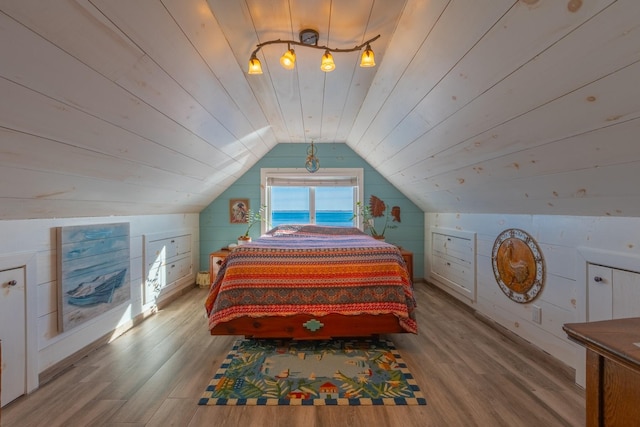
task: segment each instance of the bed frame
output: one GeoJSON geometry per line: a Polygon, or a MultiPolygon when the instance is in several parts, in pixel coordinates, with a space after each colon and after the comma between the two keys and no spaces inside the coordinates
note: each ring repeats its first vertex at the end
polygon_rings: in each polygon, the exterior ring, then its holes
{"type": "Polygon", "coordinates": [[[321,339],[328,339],[342,337],[366,337],[386,334],[407,332],[400,325],[397,317],[392,314],[377,315],[363,314],[356,316],[347,316],[339,314],[328,314],[324,316],[312,316],[304,314],[289,316],[277,316],[253,318],[249,317],[243,317],[235,319],[216,325],[211,331],[211,335],[243,335],[248,338],[285,338],[302,340],[321,339]]]}
{"type": "MultiPolygon", "coordinates": [[[[254,243],[230,252],[219,265],[219,258],[210,256],[210,272],[216,271],[218,278],[211,274],[212,285],[205,304],[210,323],[215,325],[210,330],[211,335],[243,335],[249,338],[325,339],[341,337],[369,337],[384,334],[415,332],[415,320],[401,307],[399,291],[408,302],[409,275],[400,250],[392,245],[376,241],[355,228],[327,227],[308,225],[286,225],[275,228],[254,243]],[[319,303],[303,290],[309,280],[315,292],[324,275],[335,284],[344,279],[348,290],[339,295],[351,295],[351,286],[355,295],[369,295],[365,301],[348,301],[334,310],[325,307],[339,300],[337,294],[318,299],[319,303]],[[268,290],[264,295],[270,302],[254,301],[253,289],[263,288],[268,290]],[[288,282],[280,276],[299,266],[305,267],[288,282]],[[365,287],[369,284],[380,286],[389,285],[389,290],[374,296],[375,291],[365,287]],[[280,283],[283,279],[288,287],[303,288],[300,292],[290,291],[280,283]],[[270,291],[272,287],[289,293],[283,297],[270,291]],[[210,313],[218,301],[221,307],[214,318],[210,313]],[[288,310],[280,310],[272,301],[283,302],[288,310]],[[329,274],[326,265],[341,266],[329,274]],[[231,283],[230,288],[221,291],[226,279],[231,283]],[[311,245],[307,240],[311,236],[311,245]]],[[[337,293],[342,292],[338,284],[335,288],[337,293]]]]}

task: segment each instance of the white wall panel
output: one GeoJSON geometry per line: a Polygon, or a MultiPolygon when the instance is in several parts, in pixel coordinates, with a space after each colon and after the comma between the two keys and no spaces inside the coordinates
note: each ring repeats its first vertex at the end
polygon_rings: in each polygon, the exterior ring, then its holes
{"type": "MultiPolygon", "coordinates": [[[[486,316],[569,365],[577,369],[576,378],[579,384],[584,384],[584,353],[569,341],[562,329],[564,323],[586,321],[587,275],[587,262],[594,262],[628,270],[639,265],[640,253],[640,218],[591,217],[524,215],[458,214],[437,213],[425,215],[425,228],[436,227],[463,230],[477,233],[477,303],[462,300],[486,316]],[[491,265],[491,250],[496,237],[503,231],[510,228],[523,229],[534,237],[540,248],[545,260],[546,272],[545,283],[537,298],[530,303],[520,304],[509,299],[501,290],[495,279],[491,265]],[[532,305],[541,307],[541,324],[534,322],[532,316],[532,305]]],[[[427,258],[424,262],[429,263],[429,252],[425,251],[427,258]]],[[[635,289],[630,291],[631,295],[636,295],[635,289]]],[[[427,235],[425,247],[429,244],[427,235]]]]}
{"type": "MultiPolygon", "coordinates": [[[[179,215],[157,215],[128,217],[99,217],[33,220],[0,221],[0,233],[3,237],[3,243],[0,247],[0,258],[9,259],[15,254],[30,252],[34,253],[37,260],[37,267],[27,273],[27,287],[34,290],[34,299],[28,301],[27,315],[33,317],[31,321],[34,329],[28,332],[37,338],[36,372],[42,372],[116,328],[129,322],[147,308],[141,304],[142,259],[142,234],[169,230],[188,230],[191,234],[190,249],[192,256],[191,261],[195,266],[199,258],[199,217],[195,214],[179,215]],[[130,301],[78,327],[62,333],[58,332],[57,319],[57,292],[56,275],[57,267],[55,229],[62,226],[112,223],[115,218],[120,222],[129,222],[131,239],[130,285],[132,289],[130,301]]],[[[189,274],[171,290],[175,292],[195,282],[195,275],[189,274]]]]}

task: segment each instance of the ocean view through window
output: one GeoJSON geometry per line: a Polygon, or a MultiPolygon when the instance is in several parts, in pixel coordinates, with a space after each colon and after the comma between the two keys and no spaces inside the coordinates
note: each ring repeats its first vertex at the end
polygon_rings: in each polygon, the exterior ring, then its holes
{"type": "Polygon", "coordinates": [[[271,223],[273,227],[284,224],[304,224],[308,223],[331,226],[354,226],[353,215],[354,196],[352,187],[296,187],[274,186],[271,190],[271,223]]]}
{"type": "Polygon", "coordinates": [[[336,226],[359,227],[358,218],[353,216],[362,190],[363,174],[362,169],[330,169],[326,168],[312,175],[306,171],[302,172],[297,169],[264,169],[260,170],[263,184],[262,202],[266,207],[266,214],[267,220],[265,226],[269,228],[285,224],[313,224],[329,226],[336,226]]]}

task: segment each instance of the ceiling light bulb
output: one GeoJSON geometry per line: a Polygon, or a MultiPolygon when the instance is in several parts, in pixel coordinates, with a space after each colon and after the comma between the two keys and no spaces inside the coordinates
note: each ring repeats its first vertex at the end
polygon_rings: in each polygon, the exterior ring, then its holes
{"type": "Polygon", "coordinates": [[[294,69],[296,57],[295,52],[293,49],[289,49],[288,51],[284,53],[280,59],[280,62],[283,68],[290,70],[294,69]]]}
{"type": "Polygon", "coordinates": [[[333,60],[333,58],[329,50],[326,50],[323,56],[322,55],[321,69],[322,71],[327,72],[333,71],[335,68],[335,64],[333,60]]]}
{"type": "Polygon", "coordinates": [[[255,55],[252,55],[251,60],[250,58],[249,65],[248,74],[261,74],[263,73],[260,61],[258,59],[255,55]]]}
{"type": "Polygon", "coordinates": [[[363,67],[371,67],[375,66],[374,55],[373,51],[371,50],[370,45],[367,44],[366,48],[361,57],[361,62],[360,66],[363,67]]]}

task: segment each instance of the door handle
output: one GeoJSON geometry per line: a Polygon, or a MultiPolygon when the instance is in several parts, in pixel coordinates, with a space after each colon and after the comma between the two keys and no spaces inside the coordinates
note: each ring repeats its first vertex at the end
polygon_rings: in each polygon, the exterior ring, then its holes
{"type": "Polygon", "coordinates": [[[598,283],[603,281],[603,278],[599,276],[595,276],[593,280],[596,282],[598,282],[598,283]]]}
{"type": "Polygon", "coordinates": [[[10,287],[15,286],[17,285],[17,281],[15,280],[11,280],[5,284],[10,287]]]}

